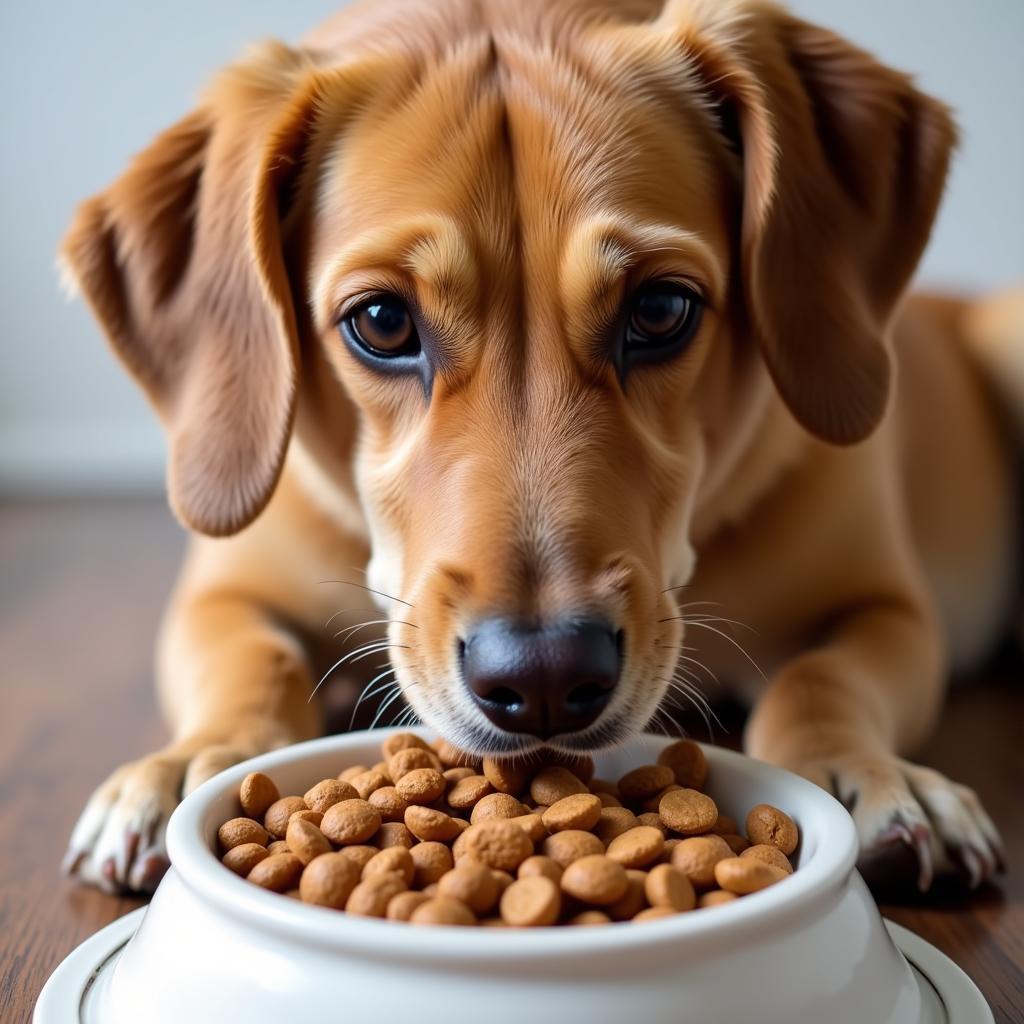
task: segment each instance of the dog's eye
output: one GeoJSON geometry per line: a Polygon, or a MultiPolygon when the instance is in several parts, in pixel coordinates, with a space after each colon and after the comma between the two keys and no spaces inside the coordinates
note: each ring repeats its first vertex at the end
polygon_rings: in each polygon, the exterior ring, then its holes
{"type": "Polygon", "coordinates": [[[406,305],[399,297],[392,295],[382,295],[365,302],[344,317],[341,323],[342,330],[356,344],[373,356],[389,358],[416,354],[421,349],[413,318],[406,305]]]}
{"type": "Polygon", "coordinates": [[[630,354],[656,353],[667,354],[667,350],[678,351],[693,337],[700,320],[701,300],[695,292],[681,284],[669,281],[654,281],[643,286],[633,295],[626,328],[625,347],[630,354]]]}

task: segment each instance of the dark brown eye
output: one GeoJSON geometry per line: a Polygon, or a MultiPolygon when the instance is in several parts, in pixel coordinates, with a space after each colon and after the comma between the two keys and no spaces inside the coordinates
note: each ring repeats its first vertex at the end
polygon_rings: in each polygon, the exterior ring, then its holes
{"type": "Polygon", "coordinates": [[[413,319],[406,305],[398,296],[384,295],[375,298],[358,307],[344,318],[341,325],[353,341],[371,355],[384,358],[413,355],[419,351],[419,341],[413,319]]]}
{"type": "Polygon", "coordinates": [[[625,347],[628,352],[652,352],[666,350],[678,351],[692,338],[700,321],[701,301],[698,295],[689,288],[675,282],[657,281],[642,286],[633,296],[626,330],[625,347]]]}

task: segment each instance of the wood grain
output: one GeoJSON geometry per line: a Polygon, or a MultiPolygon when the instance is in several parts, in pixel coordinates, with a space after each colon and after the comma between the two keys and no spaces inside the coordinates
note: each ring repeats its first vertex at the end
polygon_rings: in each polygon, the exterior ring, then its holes
{"type": "MultiPolygon", "coordinates": [[[[0,722],[0,829],[5,838],[0,890],[0,1021],[9,1024],[30,1020],[33,1003],[49,972],[83,939],[140,903],[76,888],[59,876],[59,862],[72,824],[92,788],[117,764],[156,748],[165,739],[154,698],[150,667],[155,626],[180,559],[184,538],[160,502],[121,500],[0,504],[0,648],[3,670],[0,722]]],[[[970,898],[949,890],[927,900],[883,904],[883,912],[944,950],[974,978],[992,1004],[999,1024],[1024,1023],[1024,689],[1020,664],[1005,666],[952,695],[939,730],[921,759],[976,788],[1000,826],[1007,843],[1010,871],[1001,881],[970,898]]],[[[717,738],[735,747],[741,720],[722,712],[728,731],[717,738]]],[[[693,725],[692,734],[702,739],[702,726],[693,725]]]]}

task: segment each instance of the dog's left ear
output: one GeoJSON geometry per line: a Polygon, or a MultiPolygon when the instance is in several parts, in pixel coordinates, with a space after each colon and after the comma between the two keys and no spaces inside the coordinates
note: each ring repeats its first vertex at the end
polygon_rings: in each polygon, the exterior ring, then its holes
{"type": "Polygon", "coordinates": [[[742,253],[745,302],[752,327],[779,392],[798,420],[814,435],[837,444],[853,444],[869,435],[886,411],[891,372],[887,338],[889,320],[923,252],[940,200],[956,135],[948,108],[917,90],[907,76],[889,68],[835,34],[795,18],[771,4],[675,4],[670,1],[662,16],[682,44],[696,79],[710,92],[743,159],[742,253]]]}

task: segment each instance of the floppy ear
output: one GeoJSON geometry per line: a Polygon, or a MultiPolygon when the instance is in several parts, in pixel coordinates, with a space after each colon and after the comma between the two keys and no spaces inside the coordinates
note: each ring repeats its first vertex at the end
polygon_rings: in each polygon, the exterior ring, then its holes
{"type": "Polygon", "coordinates": [[[270,43],[244,62],[223,72],[195,111],[155,139],[110,188],[81,205],[62,246],[62,256],[117,353],[157,409],[169,436],[168,492],[173,509],[186,525],[213,536],[234,533],[249,523],[263,509],[276,484],[289,438],[296,389],[298,345],[294,304],[282,250],[280,201],[288,195],[308,133],[314,92],[309,83],[310,63],[300,52],[270,43]]]}
{"type": "Polygon", "coordinates": [[[704,13],[704,21],[674,26],[728,125],[736,126],[743,161],[742,270],[749,319],[777,388],[797,419],[816,436],[839,445],[857,442],[871,433],[885,412],[891,374],[886,338],[890,318],[921,256],[939,205],[956,131],[947,107],[916,90],[908,76],[890,69],[833,33],[802,21],[769,4],[687,4],[704,13]]]}

